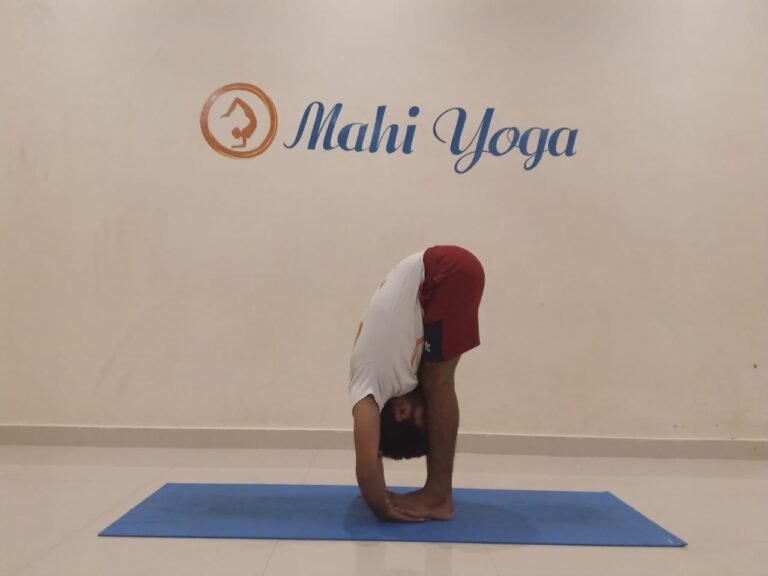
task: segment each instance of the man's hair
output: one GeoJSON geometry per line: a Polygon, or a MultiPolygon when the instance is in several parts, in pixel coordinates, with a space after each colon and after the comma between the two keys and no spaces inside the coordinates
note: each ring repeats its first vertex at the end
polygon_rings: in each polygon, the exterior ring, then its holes
{"type": "Polygon", "coordinates": [[[390,399],[385,405],[381,413],[380,440],[380,454],[384,457],[396,460],[416,458],[424,456],[428,453],[428,439],[426,429],[417,427],[413,421],[396,422],[394,408],[390,399]]]}

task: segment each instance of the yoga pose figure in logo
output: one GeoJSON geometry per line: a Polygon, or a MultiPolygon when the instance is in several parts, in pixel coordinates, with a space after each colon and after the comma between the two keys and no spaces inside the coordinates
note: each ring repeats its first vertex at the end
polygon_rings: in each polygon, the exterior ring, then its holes
{"type": "Polygon", "coordinates": [[[247,125],[243,127],[235,127],[231,132],[234,138],[243,140],[240,144],[232,145],[231,149],[243,148],[247,145],[247,141],[255,132],[257,125],[257,120],[255,114],[250,106],[240,98],[235,98],[231,104],[227,112],[220,117],[224,118],[228,118],[238,106],[242,109],[248,121],[247,125]]]}
{"type": "Polygon", "coordinates": [[[359,326],[351,358],[349,391],[353,414],[357,480],[364,500],[378,518],[393,521],[449,520],[453,515],[452,476],[459,415],[454,379],[456,367],[462,354],[479,345],[478,311],[484,287],[484,271],[478,259],[465,249],[453,246],[435,246],[408,257],[395,266],[373,296],[359,326]],[[396,494],[387,490],[381,456],[396,459],[425,456],[427,460],[427,478],[423,488],[409,494],[396,494]]]}

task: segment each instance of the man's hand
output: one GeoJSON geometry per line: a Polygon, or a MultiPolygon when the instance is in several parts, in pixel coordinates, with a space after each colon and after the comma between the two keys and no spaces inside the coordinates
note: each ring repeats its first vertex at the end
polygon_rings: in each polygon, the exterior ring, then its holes
{"type": "Polygon", "coordinates": [[[393,493],[388,493],[384,505],[376,508],[372,507],[372,511],[381,521],[400,522],[423,522],[427,520],[426,518],[410,514],[394,505],[389,495],[393,493]]]}

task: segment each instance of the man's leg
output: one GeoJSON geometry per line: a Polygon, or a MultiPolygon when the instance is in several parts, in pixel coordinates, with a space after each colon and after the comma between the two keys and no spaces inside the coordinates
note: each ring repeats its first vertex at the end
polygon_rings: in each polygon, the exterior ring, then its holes
{"type": "Polygon", "coordinates": [[[429,451],[427,455],[427,479],[423,489],[395,499],[394,503],[409,513],[433,519],[450,519],[453,515],[452,481],[453,465],[459,421],[459,410],[455,387],[454,375],[460,356],[444,362],[422,362],[419,371],[419,380],[424,389],[426,410],[427,429],[429,437],[429,451]]]}
{"type": "Polygon", "coordinates": [[[456,367],[462,354],[479,345],[478,311],[484,287],[485,277],[482,265],[476,257],[463,248],[452,246],[435,246],[424,253],[425,277],[419,293],[419,300],[423,310],[424,336],[425,340],[419,371],[419,381],[424,389],[429,447],[427,458],[428,475],[424,488],[402,499],[403,506],[412,506],[423,516],[434,518],[449,518],[453,516],[452,483],[453,463],[459,419],[459,412],[454,379],[456,367]]]}
{"type": "Polygon", "coordinates": [[[422,383],[425,395],[427,424],[429,441],[429,451],[427,457],[427,478],[424,490],[433,499],[432,504],[442,508],[450,507],[451,513],[453,512],[452,492],[452,482],[453,466],[459,422],[459,408],[455,388],[455,371],[460,357],[448,361],[437,363],[426,362],[421,365],[422,383]]]}

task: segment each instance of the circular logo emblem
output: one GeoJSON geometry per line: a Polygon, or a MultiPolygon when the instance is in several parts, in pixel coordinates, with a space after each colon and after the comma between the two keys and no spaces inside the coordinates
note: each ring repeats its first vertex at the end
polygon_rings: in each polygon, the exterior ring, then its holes
{"type": "Polygon", "coordinates": [[[206,101],[200,117],[200,123],[204,138],[215,151],[225,156],[237,158],[250,158],[261,154],[270,146],[276,134],[277,126],[277,112],[274,104],[267,94],[254,85],[243,83],[232,83],[224,86],[215,91],[206,101]]]}

